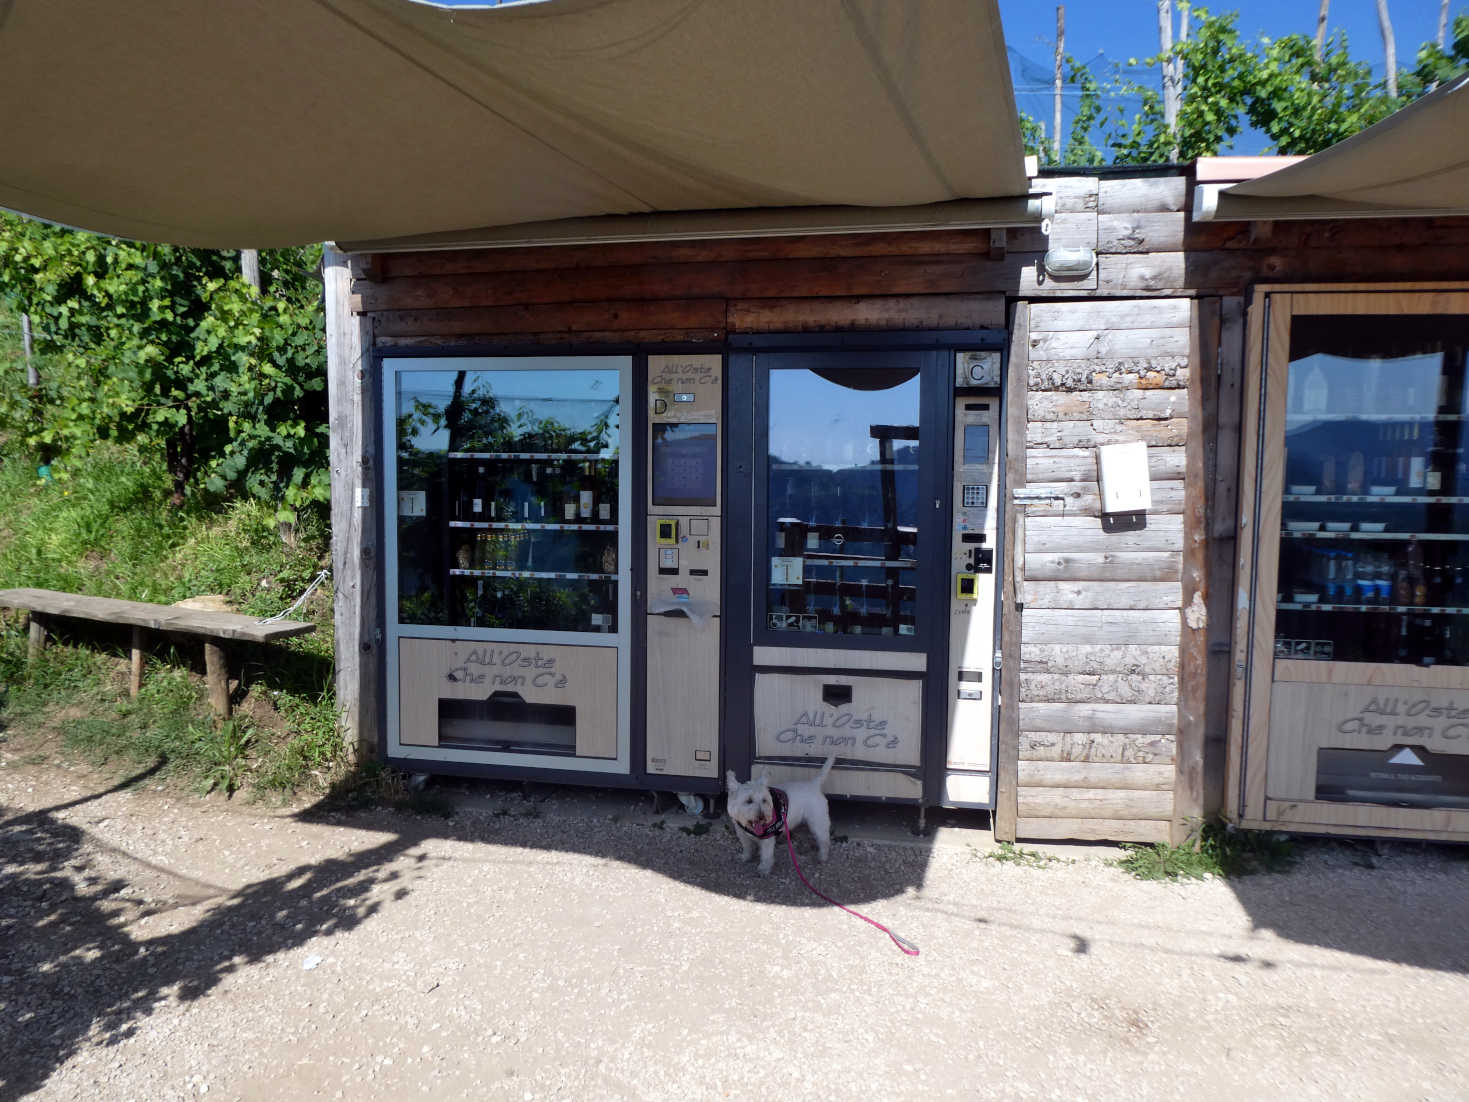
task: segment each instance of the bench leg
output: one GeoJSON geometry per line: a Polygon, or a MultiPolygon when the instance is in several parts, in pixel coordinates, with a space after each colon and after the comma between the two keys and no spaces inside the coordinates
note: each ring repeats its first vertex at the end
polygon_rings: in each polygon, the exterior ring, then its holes
{"type": "Polygon", "coordinates": [[[207,640],[204,646],[208,691],[211,707],[215,714],[223,720],[230,716],[230,707],[228,677],[228,667],[224,646],[207,640]]]}
{"type": "Polygon", "coordinates": [[[28,661],[36,661],[44,649],[47,641],[47,627],[44,618],[33,613],[29,617],[28,636],[28,661]]]}
{"type": "Polygon", "coordinates": [[[132,627],[131,662],[129,688],[129,695],[134,698],[139,692],[141,688],[144,665],[144,653],[145,633],[142,627],[132,627]]]}

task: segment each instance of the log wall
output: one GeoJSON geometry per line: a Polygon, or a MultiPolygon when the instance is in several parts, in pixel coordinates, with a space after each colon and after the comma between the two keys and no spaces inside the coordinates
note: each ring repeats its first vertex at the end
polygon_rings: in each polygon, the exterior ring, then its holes
{"type": "MultiPolygon", "coordinates": [[[[1036,185],[1055,194],[1057,211],[1048,240],[1037,228],[374,254],[354,257],[350,304],[375,348],[535,344],[675,343],[719,348],[732,333],[984,328],[1010,325],[1012,336],[1007,428],[1010,484],[1048,493],[1040,504],[1007,507],[1004,645],[1007,691],[1001,719],[996,828],[1000,837],[1177,840],[1187,819],[1217,807],[1226,712],[1244,324],[1242,298],[1256,282],[1437,280],[1469,277],[1469,218],[1197,225],[1187,215],[1193,180],[1183,176],[1041,178],[1036,185]],[[1099,517],[1096,446],[1136,440],[1148,443],[1153,505],[1144,528],[1111,530],[1099,517]],[[1081,279],[1049,279],[1040,262],[1049,245],[1094,248],[1097,267],[1081,279]]],[[[364,703],[360,724],[366,740],[376,713],[364,703]]],[[[362,681],[378,657],[364,646],[362,681]]]]}
{"type": "Polygon", "coordinates": [[[1025,448],[1027,496],[1050,491],[1053,501],[1018,507],[1023,554],[1014,557],[1021,601],[1016,836],[1023,838],[1091,838],[1167,841],[1171,832],[1178,735],[1180,663],[1192,304],[1181,297],[1031,303],[1024,365],[1027,387],[1025,448]],[[1149,445],[1152,504],[1143,527],[1114,529],[1100,515],[1096,444],[1144,439],[1149,445]]]}

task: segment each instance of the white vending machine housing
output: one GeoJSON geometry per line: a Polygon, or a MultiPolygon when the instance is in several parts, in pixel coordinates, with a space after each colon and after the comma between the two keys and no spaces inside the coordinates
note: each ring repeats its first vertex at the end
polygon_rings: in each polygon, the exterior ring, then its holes
{"type": "Polygon", "coordinates": [[[948,709],[948,734],[942,804],[955,807],[993,808],[995,794],[993,774],[995,721],[999,672],[996,657],[997,608],[1000,440],[1001,435],[1000,360],[999,352],[957,352],[953,436],[953,525],[951,533],[951,565],[948,709]]]}
{"type": "Polygon", "coordinates": [[[719,354],[675,354],[648,356],[648,397],[649,439],[647,476],[646,771],[650,777],[714,779],[719,776],[722,663],[721,569],[724,430],[723,357],[719,354]]]}

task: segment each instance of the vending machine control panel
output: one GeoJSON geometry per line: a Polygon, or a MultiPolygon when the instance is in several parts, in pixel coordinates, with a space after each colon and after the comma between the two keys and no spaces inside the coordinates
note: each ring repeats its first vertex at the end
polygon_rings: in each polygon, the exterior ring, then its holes
{"type": "Polygon", "coordinates": [[[949,715],[945,803],[956,806],[993,806],[993,787],[991,753],[995,692],[995,620],[998,576],[996,572],[1000,414],[998,353],[988,354],[981,364],[972,362],[977,357],[960,352],[954,410],[953,441],[953,523],[951,533],[949,715]]]}
{"type": "Polygon", "coordinates": [[[724,362],[720,354],[650,355],[647,412],[649,431],[646,518],[648,527],[646,744],[648,773],[673,777],[716,779],[719,775],[719,748],[722,621],[720,613],[724,362]]]}

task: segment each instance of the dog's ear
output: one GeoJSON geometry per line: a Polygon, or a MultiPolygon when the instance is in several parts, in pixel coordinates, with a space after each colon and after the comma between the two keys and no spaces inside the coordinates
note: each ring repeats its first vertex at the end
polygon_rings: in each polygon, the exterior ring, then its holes
{"type": "Polygon", "coordinates": [[[739,783],[733,770],[728,770],[726,776],[728,794],[732,795],[738,790],[739,783]]]}
{"type": "Polygon", "coordinates": [[[768,786],[769,781],[768,774],[768,767],[762,766],[759,771],[758,775],[754,778],[757,783],[768,786]]]}

